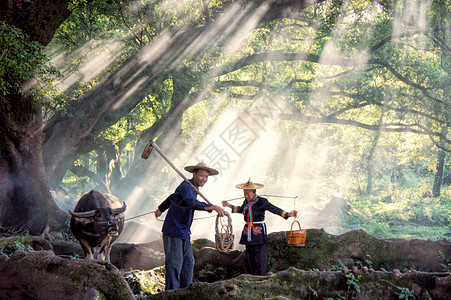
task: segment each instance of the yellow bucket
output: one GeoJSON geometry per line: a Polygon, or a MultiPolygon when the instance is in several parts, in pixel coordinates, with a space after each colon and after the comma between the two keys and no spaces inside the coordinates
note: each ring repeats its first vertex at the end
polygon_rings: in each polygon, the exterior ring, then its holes
{"type": "Polygon", "coordinates": [[[301,226],[299,222],[296,220],[292,223],[290,231],[286,231],[286,237],[288,245],[293,246],[303,247],[305,246],[306,236],[306,230],[301,230],[301,226]],[[293,230],[293,226],[296,222],[299,226],[299,230],[293,230]]]}

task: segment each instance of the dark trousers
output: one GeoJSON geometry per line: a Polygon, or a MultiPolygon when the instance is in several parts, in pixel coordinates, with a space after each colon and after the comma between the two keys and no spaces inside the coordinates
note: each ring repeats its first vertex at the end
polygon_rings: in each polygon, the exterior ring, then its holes
{"type": "Polygon", "coordinates": [[[165,290],[169,290],[187,287],[192,282],[194,266],[194,259],[193,257],[190,239],[184,240],[163,234],[163,242],[165,254],[165,290]]]}
{"type": "Polygon", "coordinates": [[[261,245],[246,245],[246,273],[253,275],[261,275],[263,276],[267,274],[268,270],[268,247],[266,243],[261,245]]]}

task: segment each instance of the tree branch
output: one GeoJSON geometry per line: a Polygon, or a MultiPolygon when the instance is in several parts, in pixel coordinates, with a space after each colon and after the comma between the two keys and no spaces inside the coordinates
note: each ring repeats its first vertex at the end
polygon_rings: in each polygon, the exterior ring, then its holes
{"type": "MultiPolygon", "coordinates": [[[[445,143],[451,144],[451,140],[441,133],[428,130],[427,128],[419,124],[405,124],[395,123],[375,125],[367,124],[356,121],[350,120],[346,120],[333,117],[329,116],[323,117],[315,117],[307,116],[303,114],[299,113],[300,114],[281,114],[280,119],[283,120],[300,121],[309,124],[318,124],[325,123],[346,125],[365,129],[374,131],[379,130],[386,132],[410,132],[428,136],[441,138],[445,143]]],[[[443,149],[447,151],[451,151],[451,150],[447,149],[443,149]]]]}

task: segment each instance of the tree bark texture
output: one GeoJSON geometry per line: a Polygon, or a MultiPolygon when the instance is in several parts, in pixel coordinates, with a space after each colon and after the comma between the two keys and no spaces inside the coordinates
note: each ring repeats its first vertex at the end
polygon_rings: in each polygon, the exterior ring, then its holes
{"type": "MultiPolygon", "coordinates": [[[[33,234],[41,234],[47,226],[49,213],[58,209],[49,191],[46,181],[42,154],[43,126],[41,107],[40,103],[30,95],[15,93],[11,93],[0,98],[0,216],[0,224],[14,230],[22,231],[26,230],[33,234]]],[[[60,25],[70,14],[68,7],[69,0],[14,1],[9,0],[0,2],[0,19],[23,30],[29,36],[30,40],[46,45],[50,42],[56,30],[60,25]]],[[[24,82],[12,82],[11,85],[22,85],[24,82]]],[[[57,218],[63,217],[59,211],[57,218]]]]}
{"type": "Polygon", "coordinates": [[[437,198],[438,197],[440,196],[441,192],[441,187],[443,179],[443,175],[445,162],[445,155],[446,157],[445,151],[444,151],[440,149],[438,151],[436,168],[436,172],[434,177],[433,190],[433,197],[437,198]]]}
{"type": "MultiPolygon", "coordinates": [[[[444,168],[447,154],[444,150],[440,149],[438,151],[437,158],[436,171],[434,179],[433,188],[433,197],[438,198],[441,194],[441,188],[443,180],[444,172],[444,168]]],[[[442,130],[443,134],[447,134],[449,128],[445,127],[442,130]]],[[[440,143],[443,148],[444,144],[442,140],[440,140],[440,143]]]]}
{"type": "Polygon", "coordinates": [[[46,228],[48,214],[51,206],[50,202],[52,198],[45,181],[43,163],[41,152],[42,138],[42,122],[40,105],[32,99],[19,95],[15,95],[16,97],[0,101],[0,222],[2,226],[23,231],[27,230],[34,234],[39,234],[46,228]]]}
{"type": "Polygon", "coordinates": [[[63,22],[70,16],[71,12],[68,8],[68,5],[73,1],[67,0],[5,0],[0,2],[0,20],[4,20],[9,24],[21,29],[29,36],[31,41],[37,41],[44,45],[48,45],[52,39],[55,32],[61,24],[63,22]]]}

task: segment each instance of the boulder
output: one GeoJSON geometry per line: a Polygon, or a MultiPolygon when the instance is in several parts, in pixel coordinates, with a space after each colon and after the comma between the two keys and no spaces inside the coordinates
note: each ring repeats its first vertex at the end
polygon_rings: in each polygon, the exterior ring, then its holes
{"type": "Polygon", "coordinates": [[[27,253],[22,251],[17,251],[8,259],[2,261],[0,265],[0,289],[2,292],[2,299],[95,299],[102,296],[108,299],[135,299],[129,286],[117,268],[111,264],[103,261],[95,260],[84,260],[58,257],[52,251],[39,251],[27,253]]]}
{"type": "Polygon", "coordinates": [[[307,229],[305,247],[292,247],[287,245],[284,232],[276,232],[268,235],[269,244],[270,266],[273,271],[285,270],[291,266],[305,270],[312,269],[326,270],[339,266],[345,266],[349,268],[355,265],[367,266],[376,269],[384,268],[389,269],[409,270],[411,268],[418,270],[430,272],[439,272],[443,270],[443,257],[451,259],[451,242],[447,240],[426,240],[378,239],[361,230],[351,231],[341,235],[332,235],[321,229],[307,229]]]}

